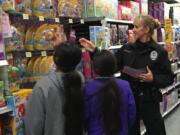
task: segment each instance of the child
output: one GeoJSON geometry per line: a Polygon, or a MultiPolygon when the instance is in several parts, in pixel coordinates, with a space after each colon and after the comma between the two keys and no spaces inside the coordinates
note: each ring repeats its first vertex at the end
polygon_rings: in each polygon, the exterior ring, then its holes
{"type": "Polygon", "coordinates": [[[95,54],[93,58],[95,72],[99,75],[92,81],[88,83],[85,87],[85,99],[86,97],[85,106],[85,121],[87,129],[88,135],[128,135],[129,130],[135,120],[136,110],[134,98],[130,87],[128,82],[123,80],[114,78],[113,75],[116,69],[117,64],[116,61],[115,56],[110,52],[105,50],[95,54]]]}

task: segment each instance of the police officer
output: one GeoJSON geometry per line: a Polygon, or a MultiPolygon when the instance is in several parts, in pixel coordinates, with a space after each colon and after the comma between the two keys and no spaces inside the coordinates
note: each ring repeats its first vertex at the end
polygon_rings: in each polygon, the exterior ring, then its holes
{"type": "MultiPolygon", "coordinates": [[[[137,113],[136,111],[137,116],[136,121],[133,127],[132,127],[130,135],[140,135],[140,120],[142,119],[145,125],[146,129],[146,135],[166,135],[164,121],[162,117],[160,112],[159,103],[162,99],[161,92],[158,90],[172,84],[174,80],[174,75],[171,69],[170,61],[169,60],[167,51],[161,46],[156,43],[152,38],[154,30],[160,28],[161,25],[159,21],[148,15],[140,15],[135,18],[133,22],[134,27],[133,30],[135,41],[134,43],[130,43],[124,46],[119,50],[115,54],[117,58],[119,71],[122,71],[125,65],[142,71],[142,73],[135,77],[129,75],[122,72],[121,77],[125,80],[129,81],[130,84],[133,91],[136,103],[137,113]]],[[[79,40],[82,46],[85,46],[86,50],[90,51],[92,55],[98,51],[91,42],[83,38],[79,40]]]]}

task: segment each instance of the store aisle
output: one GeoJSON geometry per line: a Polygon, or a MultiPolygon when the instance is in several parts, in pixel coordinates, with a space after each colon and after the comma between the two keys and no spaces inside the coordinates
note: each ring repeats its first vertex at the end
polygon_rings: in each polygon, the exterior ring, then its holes
{"type": "Polygon", "coordinates": [[[178,108],[177,108],[169,115],[165,118],[165,123],[166,127],[167,135],[180,135],[180,106],[179,104],[178,108]]]}

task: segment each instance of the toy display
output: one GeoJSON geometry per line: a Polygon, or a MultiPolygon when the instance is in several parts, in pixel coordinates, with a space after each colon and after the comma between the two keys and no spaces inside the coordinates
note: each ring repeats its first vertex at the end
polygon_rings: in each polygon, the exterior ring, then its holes
{"type": "Polygon", "coordinates": [[[118,25],[118,33],[119,39],[118,37],[119,41],[119,44],[123,45],[127,43],[128,43],[128,26],[126,25],[118,25]]]}
{"type": "Polygon", "coordinates": [[[14,9],[15,5],[14,0],[1,0],[0,5],[1,6],[3,10],[14,10],[15,8],[14,9]]]}
{"type": "Polygon", "coordinates": [[[13,117],[5,120],[4,123],[3,130],[3,134],[7,134],[11,133],[13,135],[24,135],[25,133],[24,123],[25,109],[27,102],[28,99],[30,94],[31,94],[32,90],[28,89],[25,89],[20,91],[12,94],[14,95],[12,96],[10,96],[6,97],[7,101],[9,106],[13,107],[13,117]]]}
{"type": "Polygon", "coordinates": [[[4,106],[5,104],[4,91],[4,82],[2,81],[0,81],[0,107],[4,106]]]}
{"type": "Polygon", "coordinates": [[[89,0],[86,3],[86,7],[87,11],[86,11],[87,13],[87,17],[92,17],[96,16],[98,17],[103,16],[107,16],[105,17],[116,19],[117,17],[117,11],[118,1],[116,0],[89,0]]]}

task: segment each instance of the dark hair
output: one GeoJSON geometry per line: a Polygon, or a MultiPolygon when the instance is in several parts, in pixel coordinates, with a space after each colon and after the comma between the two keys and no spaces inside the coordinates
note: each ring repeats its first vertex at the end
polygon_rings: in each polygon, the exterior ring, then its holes
{"type": "Polygon", "coordinates": [[[103,93],[104,97],[103,98],[102,106],[104,121],[104,130],[107,134],[108,135],[117,135],[122,129],[122,122],[120,116],[120,112],[121,100],[120,95],[121,97],[121,89],[116,82],[115,78],[113,78],[113,75],[116,69],[117,65],[116,59],[114,55],[110,52],[105,50],[94,55],[94,65],[95,71],[100,77],[104,83],[104,84],[100,89],[98,93],[103,93]]]}
{"type": "Polygon", "coordinates": [[[78,135],[82,135],[83,133],[83,113],[84,107],[83,109],[84,103],[83,92],[82,83],[80,75],[75,69],[78,63],[80,62],[82,54],[81,49],[76,46],[78,45],[67,42],[64,42],[55,47],[54,60],[55,64],[56,64],[58,69],[65,73],[62,79],[63,79],[64,88],[65,90],[65,94],[66,98],[65,103],[63,110],[63,112],[65,116],[65,134],[68,135],[73,135],[71,134],[78,135]]]}

